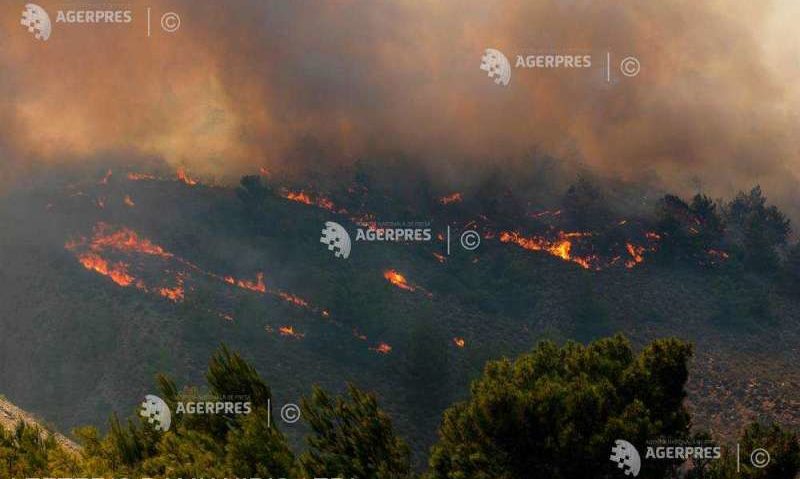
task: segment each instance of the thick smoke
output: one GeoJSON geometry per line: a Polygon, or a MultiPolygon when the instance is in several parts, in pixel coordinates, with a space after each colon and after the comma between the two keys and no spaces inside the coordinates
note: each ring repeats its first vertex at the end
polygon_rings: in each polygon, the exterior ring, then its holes
{"type": "MultiPolygon", "coordinates": [[[[420,0],[374,1],[251,1],[151,3],[155,18],[169,9],[182,15],[182,29],[171,35],[156,29],[146,38],[145,6],[135,6],[132,25],[56,25],[49,42],[36,42],[18,23],[23,3],[6,2],[0,7],[5,33],[0,45],[0,150],[3,180],[15,173],[113,152],[160,158],[203,175],[232,178],[263,166],[275,169],[339,166],[363,157],[375,162],[388,153],[402,153],[418,159],[434,172],[445,173],[453,162],[503,163],[535,148],[563,158],[573,158],[610,176],[632,179],[656,176],[680,194],[699,188],[715,196],[758,183],[791,210],[798,181],[797,105],[800,100],[797,35],[787,18],[797,18],[798,8],[791,1],[711,0],[667,0],[647,3],[640,0],[539,0],[486,2],[482,0],[420,0]],[[558,51],[593,53],[595,67],[590,72],[514,70],[511,84],[504,89],[493,84],[478,67],[484,48],[499,48],[513,60],[516,54],[558,51]],[[621,77],[615,67],[612,84],[605,82],[603,64],[607,50],[617,59],[630,54],[639,57],[643,70],[636,79],[621,77]]],[[[67,2],[40,3],[48,11],[70,8],[67,2]]]]}

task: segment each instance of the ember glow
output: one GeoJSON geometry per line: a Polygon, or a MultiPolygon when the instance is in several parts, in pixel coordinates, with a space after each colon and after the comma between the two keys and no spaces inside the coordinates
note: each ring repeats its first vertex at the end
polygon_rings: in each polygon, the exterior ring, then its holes
{"type": "Polygon", "coordinates": [[[439,203],[443,205],[447,205],[457,203],[461,203],[463,200],[462,194],[459,192],[439,198],[439,203]]]}
{"type": "Polygon", "coordinates": [[[388,281],[393,285],[399,288],[412,292],[416,290],[416,288],[410,285],[405,277],[394,269],[388,269],[383,274],[384,278],[388,281]]]}
{"type": "Polygon", "coordinates": [[[124,199],[123,201],[126,206],[130,207],[134,207],[135,205],[135,203],[129,195],[125,195],[124,199]]]}
{"type": "Polygon", "coordinates": [[[155,180],[158,179],[154,176],[149,174],[133,172],[129,172],[127,175],[128,180],[133,181],[138,181],[155,180]]]}
{"type": "Polygon", "coordinates": [[[466,342],[464,338],[460,337],[454,337],[453,339],[453,343],[456,347],[460,348],[464,348],[466,346],[466,342]]]}
{"type": "Polygon", "coordinates": [[[181,302],[185,299],[185,294],[184,289],[182,283],[172,288],[160,288],[158,291],[161,296],[170,300],[171,301],[176,303],[181,302]]]}
{"type": "Polygon", "coordinates": [[[281,336],[288,337],[296,339],[301,339],[306,335],[296,331],[293,326],[282,326],[277,330],[281,336]]]}
{"type": "Polygon", "coordinates": [[[376,352],[380,354],[389,354],[392,350],[392,346],[384,342],[380,343],[374,347],[370,347],[369,349],[376,352]]]}
{"type": "Polygon", "coordinates": [[[631,243],[626,243],[626,248],[628,252],[631,257],[625,264],[627,268],[632,268],[644,261],[644,254],[646,250],[644,246],[637,246],[631,243]]]}

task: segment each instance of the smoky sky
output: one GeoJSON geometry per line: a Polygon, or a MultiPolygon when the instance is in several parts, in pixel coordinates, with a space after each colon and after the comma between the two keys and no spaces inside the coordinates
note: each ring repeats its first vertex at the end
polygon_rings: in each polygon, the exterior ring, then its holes
{"type": "MultiPolygon", "coordinates": [[[[491,163],[502,167],[532,148],[581,163],[605,175],[632,180],[656,177],[681,194],[699,189],[712,195],[726,195],[757,183],[789,210],[798,209],[798,125],[800,36],[788,21],[800,11],[791,1],[690,0],[527,0],[521,1],[429,0],[264,0],[260,1],[170,1],[113,4],[134,11],[134,21],[128,25],[55,24],[48,42],[36,42],[18,22],[24,3],[6,2],[1,6],[0,77],[0,145],[3,182],[55,163],[79,162],[98,155],[129,152],[132,157],[158,157],[202,175],[231,179],[262,167],[280,170],[316,163],[334,168],[360,159],[379,162],[383,154],[400,152],[416,159],[439,178],[453,178],[452,164],[491,163]],[[497,87],[478,67],[484,48],[499,48],[514,64],[516,55],[555,52],[592,54],[593,67],[587,71],[514,69],[509,87],[497,87]],[[639,58],[643,69],[635,79],[621,76],[616,62],[630,54],[639,58]],[[181,29],[172,35],[158,29],[157,18],[167,10],[179,13],[181,29]],[[304,156],[298,145],[313,139],[318,153],[304,156]],[[612,55],[612,82],[605,81],[604,64],[607,51],[612,55]],[[146,6],[151,6],[154,23],[151,38],[146,35],[146,6]]],[[[41,2],[53,19],[56,12],[106,3],[41,2]]],[[[470,168],[460,168],[455,175],[470,175],[470,168]]]]}

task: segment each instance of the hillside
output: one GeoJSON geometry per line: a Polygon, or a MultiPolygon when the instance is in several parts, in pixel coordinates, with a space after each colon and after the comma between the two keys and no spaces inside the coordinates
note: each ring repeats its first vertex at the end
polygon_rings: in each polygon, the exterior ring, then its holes
{"type": "Polygon", "coordinates": [[[268,380],[278,403],[297,402],[315,383],[338,392],[350,381],[376,392],[418,454],[431,444],[442,409],[466,395],[468,385],[488,358],[520,354],[542,338],[587,340],[622,330],[638,345],[663,336],[677,336],[696,345],[689,399],[696,425],[722,437],[732,437],[746,420],[764,417],[797,427],[800,380],[797,373],[800,302],[763,275],[741,271],[721,261],[713,267],[667,265],[651,260],[655,244],[642,218],[615,218],[603,238],[618,237],[601,250],[598,233],[571,236],[560,230],[559,214],[530,204],[512,208],[502,193],[482,191],[448,203],[432,192],[409,200],[374,187],[367,193],[335,192],[329,196],[282,186],[275,179],[254,212],[233,188],[207,185],[184,175],[145,173],[114,167],[54,180],[11,193],[1,202],[0,218],[11,227],[0,230],[0,252],[5,267],[0,271],[0,388],[12,400],[65,431],[86,423],[102,426],[111,412],[133,413],[153,385],[153,374],[164,370],[181,384],[201,384],[206,358],[222,341],[243,354],[268,380]],[[333,257],[319,241],[321,227],[331,219],[353,228],[358,222],[426,220],[436,234],[473,227],[483,235],[481,247],[472,253],[455,245],[448,257],[442,241],[425,244],[358,243],[348,261],[333,257]],[[497,199],[493,204],[477,199],[481,195],[497,199]]]}
{"type": "Polygon", "coordinates": [[[66,450],[75,453],[79,452],[80,447],[71,440],[58,432],[52,432],[31,415],[0,396],[0,427],[8,431],[13,431],[21,421],[30,426],[35,426],[40,428],[46,436],[52,433],[58,444],[66,450]]]}

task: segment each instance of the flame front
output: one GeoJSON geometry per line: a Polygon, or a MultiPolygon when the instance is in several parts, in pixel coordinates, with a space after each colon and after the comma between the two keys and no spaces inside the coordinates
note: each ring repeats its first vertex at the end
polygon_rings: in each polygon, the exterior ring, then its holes
{"type": "Polygon", "coordinates": [[[90,253],[83,253],[78,255],[78,260],[86,269],[97,273],[107,277],[120,286],[125,287],[133,285],[135,278],[128,273],[128,265],[121,262],[111,264],[97,254],[89,252],[90,253]]]}
{"type": "MultiPolygon", "coordinates": [[[[64,248],[75,253],[82,266],[87,269],[110,278],[117,285],[125,287],[133,285],[144,292],[151,292],[176,303],[184,301],[186,289],[183,282],[192,273],[262,295],[267,294],[277,297],[289,304],[306,309],[327,318],[329,315],[328,311],[313,306],[306,300],[294,294],[279,290],[271,290],[266,285],[263,272],[256,273],[256,280],[238,279],[232,276],[223,276],[204,270],[187,260],[176,255],[157,244],[126,227],[114,228],[107,224],[100,222],[93,228],[93,237],[67,241],[64,248]],[[148,287],[142,279],[137,279],[130,271],[130,264],[121,262],[112,263],[102,256],[109,251],[131,255],[136,254],[158,258],[167,261],[171,261],[183,266],[183,270],[178,272],[172,286],[162,286],[148,287]]],[[[222,314],[227,318],[231,315],[222,314]]]]}
{"type": "Polygon", "coordinates": [[[589,233],[575,232],[571,233],[559,232],[557,240],[550,240],[539,236],[525,237],[516,232],[504,231],[500,233],[499,240],[504,243],[511,243],[516,244],[524,249],[535,251],[543,251],[566,261],[570,261],[575,263],[586,269],[592,269],[592,263],[595,257],[581,257],[572,255],[572,238],[586,237],[589,233]]]}

